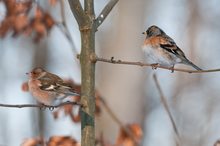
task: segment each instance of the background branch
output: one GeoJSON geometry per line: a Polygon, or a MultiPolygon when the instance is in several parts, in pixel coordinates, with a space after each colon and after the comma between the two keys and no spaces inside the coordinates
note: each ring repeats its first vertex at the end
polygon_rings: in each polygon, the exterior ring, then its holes
{"type": "Polygon", "coordinates": [[[103,62],[115,64],[121,64],[130,65],[134,65],[142,67],[147,66],[152,67],[154,69],[159,68],[168,70],[172,71],[176,71],[188,73],[204,73],[215,72],[219,72],[220,70],[220,68],[218,69],[201,70],[198,71],[198,70],[183,69],[173,68],[162,66],[161,66],[158,64],[150,64],[139,62],[124,61],[120,60],[115,60],[114,57],[111,57],[111,59],[107,59],[98,57],[94,57],[93,60],[94,62],[98,61],[103,62]]]}
{"type": "Polygon", "coordinates": [[[170,111],[169,108],[168,104],[164,95],[161,88],[156,75],[154,72],[153,77],[153,78],[157,88],[160,95],[160,98],[163,105],[165,109],[165,110],[167,113],[171,121],[176,137],[177,138],[176,141],[177,146],[180,144],[180,139],[178,130],[174,120],[170,111]]]}
{"type": "Polygon", "coordinates": [[[67,39],[68,40],[70,44],[74,54],[77,54],[77,52],[75,48],[75,46],[73,40],[71,36],[71,34],[68,28],[67,27],[66,19],[65,14],[65,9],[64,0],[60,0],[60,7],[61,19],[61,23],[58,23],[57,25],[58,27],[67,39]]]}
{"type": "Polygon", "coordinates": [[[131,130],[125,126],[124,125],[115,114],[111,109],[106,103],[104,99],[101,97],[99,98],[102,104],[103,105],[107,112],[114,121],[122,128],[123,128],[123,129],[130,137],[134,142],[136,146],[139,146],[140,145],[138,141],[135,137],[135,136],[131,130]]]}
{"type": "Polygon", "coordinates": [[[82,104],[78,102],[63,102],[65,103],[61,103],[56,105],[51,105],[37,104],[4,104],[0,103],[0,107],[4,107],[15,108],[24,108],[28,107],[41,108],[47,108],[51,110],[52,109],[60,107],[71,104],[71,105],[75,105],[82,106],[82,104]]]}
{"type": "Polygon", "coordinates": [[[60,1],[60,8],[61,18],[61,22],[65,27],[66,25],[66,21],[65,14],[65,10],[64,6],[65,8],[64,4],[64,0],[60,0],[59,3],[60,1]]]}
{"type": "Polygon", "coordinates": [[[96,19],[95,21],[96,25],[96,31],[98,28],[104,21],[113,8],[117,3],[119,0],[110,0],[104,8],[96,19]]]}

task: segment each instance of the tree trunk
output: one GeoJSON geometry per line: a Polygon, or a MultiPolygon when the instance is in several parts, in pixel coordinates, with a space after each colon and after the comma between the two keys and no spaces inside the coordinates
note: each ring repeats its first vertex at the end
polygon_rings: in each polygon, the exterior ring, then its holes
{"type": "Polygon", "coordinates": [[[79,26],[79,28],[81,35],[81,51],[80,55],[81,71],[81,105],[82,103],[81,112],[81,146],[95,146],[95,130],[94,125],[95,119],[94,115],[95,111],[95,63],[94,59],[95,53],[95,33],[97,29],[102,23],[114,6],[118,1],[119,0],[113,0],[109,1],[102,11],[100,15],[96,18],[95,19],[94,6],[94,1],[92,0],[84,0],[84,9],[83,9],[79,0],[69,0],[69,3],[74,16],[79,26]]]}
{"type": "Polygon", "coordinates": [[[84,146],[91,146],[95,145],[95,135],[94,122],[95,102],[94,94],[95,86],[95,63],[91,62],[90,58],[95,51],[95,41],[94,43],[95,37],[95,32],[93,28],[91,25],[91,29],[81,31],[81,41],[82,45],[80,57],[81,67],[82,78],[81,93],[81,102],[85,108],[81,108],[81,120],[82,118],[81,124],[82,136],[81,141],[81,145],[84,146]]]}

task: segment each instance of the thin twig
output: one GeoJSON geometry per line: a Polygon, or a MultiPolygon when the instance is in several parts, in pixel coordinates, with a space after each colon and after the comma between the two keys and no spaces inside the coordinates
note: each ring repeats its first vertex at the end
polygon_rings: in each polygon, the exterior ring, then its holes
{"type": "Polygon", "coordinates": [[[99,15],[96,19],[95,21],[96,23],[96,29],[98,29],[98,28],[104,21],[113,8],[117,3],[119,0],[110,0],[107,4],[103,9],[99,15]]]}
{"type": "Polygon", "coordinates": [[[60,7],[61,19],[61,23],[57,23],[57,26],[65,36],[69,42],[70,44],[74,54],[77,54],[75,45],[71,36],[71,34],[67,26],[65,14],[65,9],[64,0],[60,0],[60,7]]]}
{"type": "Polygon", "coordinates": [[[157,88],[160,95],[160,98],[163,105],[171,121],[177,140],[176,143],[178,146],[180,142],[180,138],[178,130],[174,120],[170,111],[169,108],[168,104],[164,95],[161,88],[156,75],[154,72],[153,77],[153,78],[155,82],[157,88]]]}
{"type": "Polygon", "coordinates": [[[132,65],[143,67],[145,66],[152,67],[154,69],[159,68],[169,70],[173,72],[174,71],[176,71],[188,73],[203,73],[218,72],[220,71],[220,68],[216,69],[202,70],[195,70],[185,69],[173,68],[162,66],[158,64],[150,64],[139,62],[124,61],[120,60],[115,60],[114,57],[111,57],[111,59],[107,59],[98,57],[95,57],[94,61],[93,59],[94,62],[98,61],[103,62],[115,64],[119,64],[132,65]]]}
{"type": "Polygon", "coordinates": [[[52,105],[36,104],[4,104],[0,103],[0,107],[4,107],[15,108],[23,108],[30,107],[43,109],[44,108],[49,108],[47,109],[53,110],[55,108],[61,107],[67,105],[71,105],[69,104],[74,105],[82,106],[82,104],[78,102],[63,102],[65,103],[61,103],[56,105],[52,105]]]}
{"type": "Polygon", "coordinates": [[[64,0],[60,0],[60,7],[61,17],[61,21],[64,26],[66,26],[66,22],[65,13],[65,7],[64,0]]]}
{"type": "Polygon", "coordinates": [[[123,128],[124,131],[130,136],[133,141],[134,141],[135,145],[139,146],[140,145],[138,141],[135,137],[135,136],[131,130],[125,126],[124,125],[115,114],[111,109],[106,103],[104,99],[101,97],[100,96],[100,100],[102,104],[106,110],[107,112],[116,123],[122,128],[123,128]]]}

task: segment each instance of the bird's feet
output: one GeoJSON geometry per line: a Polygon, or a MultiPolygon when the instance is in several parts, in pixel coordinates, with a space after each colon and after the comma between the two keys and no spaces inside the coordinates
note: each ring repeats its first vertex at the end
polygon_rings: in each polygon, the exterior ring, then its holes
{"type": "Polygon", "coordinates": [[[48,106],[42,103],[38,102],[37,104],[39,105],[40,109],[41,110],[45,110],[47,107],[48,106]]]}
{"type": "Polygon", "coordinates": [[[153,70],[156,70],[159,65],[158,63],[153,63],[155,64],[151,64],[153,70]]]}
{"type": "Polygon", "coordinates": [[[171,68],[170,66],[171,73],[174,73],[174,64],[171,68]]]}
{"type": "Polygon", "coordinates": [[[40,110],[46,110],[47,108],[52,111],[53,111],[55,107],[53,105],[49,105],[42,103],[38,102],[38,104],[40,108],[40,110]]]}

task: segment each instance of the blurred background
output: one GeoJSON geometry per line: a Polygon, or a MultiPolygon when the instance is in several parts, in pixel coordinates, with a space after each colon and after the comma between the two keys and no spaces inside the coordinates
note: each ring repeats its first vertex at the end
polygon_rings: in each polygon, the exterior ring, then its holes
{"type": "MultiPolygon", "coordinates": [[[[167,100],[178,129],[180,136],[180,142],[182,146],[208,146],[213,145],[220,137],[220,108],[218,104],[220,100],[219,96],[220,92],[220,73],[192,74],[177,72],[171,73],[167,70],[146,68],[137,66],[115,65],[98,62],[96,70],[96,88],[105,99],[107,103],[116,115],[124,124],[135,123],[140,124],[144,132],[142,144],[145,146],[153,146],[157,145],[170,146],[175,146],[175,138],[173,129],[170,121],[160,101],[160,96],[153,81],[152,74],[156,72],[161,87],[167,100]]],[[[152,25],[157,25],[173,38],[177,44],[185,53],[190,60],[203,69],[220,68],[220,50],[219,46],[220,34],[220,17],[219,0],[178,0],[147,0],[129,1],[121,0],[116,6],[101,26],[96,34],[96,51],[99,57],[110,58],[132,61],[145,61],[141,48],[144,38],[142,32],[152,25]]],[[[65,1],[65,12],[67,25],[74,43],[74,48],[59,29],[55,27],[52,28],[51,32],[38,43],[34,43],[30,37],[24,36],[20,36],[16,38],[11,37],[10,33],[5,37],[0,39],[0,103],[9,104],[19,104],[36,103],[35,99],[28,93],[21,91],[21,85],[28,79],[25,73],[29,71],[33,68],[39,66],[62,77],[71,79],[80,84],[81,77],[79,63],[75,56],[80,52],[80,36],[77,24],[71,12],[67,1],[65,1]]],[[[22,143],[25,138],[35,137],[42,134],[47,138],[53,135],[70,135],[80,141],[80,124],[73,124],[69,118],[64,116],[56,120],[53,119],[52,111],[47,110],[43,111],[35,108],[29,108],[17,109],[0,107],[0,145],[9,146],[16,146],[22,143]]],[[[103,132],[103,138],[112,143],[115,141],[120,127],[111,118],[104,109],[100,116],[96,118],[97,136],[103,132]]],[[[44,9],[49,11],[56,21],[61,20],[59,6],[50,6],[47,1],[37,0],[44,9]]],[[[98,15],[109,0],[96,0],[95,5],[96,15],[98,15]]],[[[4,19],[6,11],[4,5],[0,1],[0,22],[4,19]]],[[[183,65],[177,65],[178,68],[190,68],[183,65]]]]}

